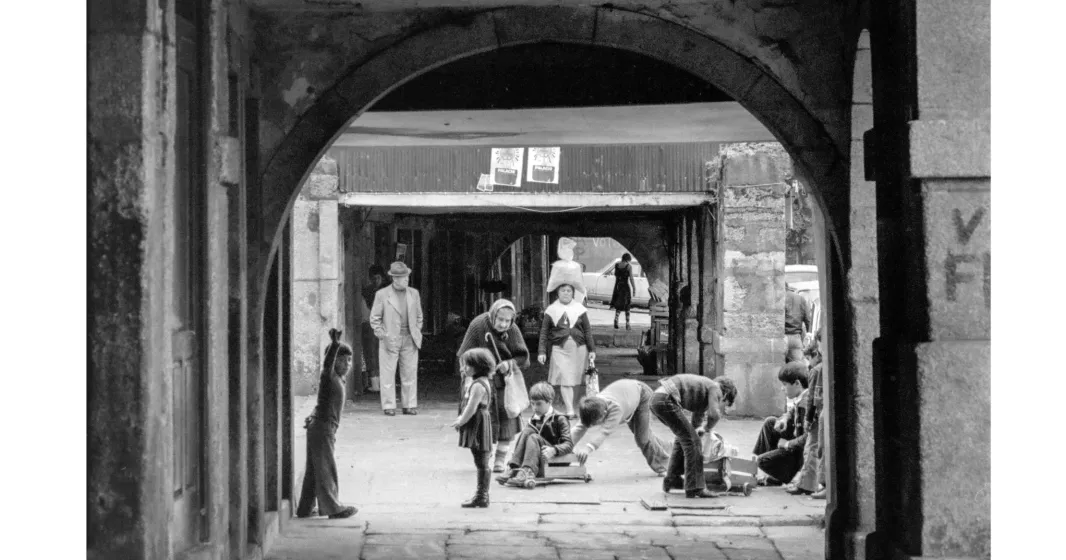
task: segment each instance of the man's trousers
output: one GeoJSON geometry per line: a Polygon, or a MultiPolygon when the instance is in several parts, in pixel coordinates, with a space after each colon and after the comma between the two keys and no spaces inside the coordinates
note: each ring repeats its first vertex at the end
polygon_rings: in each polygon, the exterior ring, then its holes
{"type": "Polygon", "coordinates": [[[403,408],[417,408],[417,375],[419,352],[410,334],[387,336],[379,341],[380,383],[380,397],[383,410],[392,410],[396,408],[396,395],[395,384],[398,370],[401,383],[401,403],[403,408]]]}

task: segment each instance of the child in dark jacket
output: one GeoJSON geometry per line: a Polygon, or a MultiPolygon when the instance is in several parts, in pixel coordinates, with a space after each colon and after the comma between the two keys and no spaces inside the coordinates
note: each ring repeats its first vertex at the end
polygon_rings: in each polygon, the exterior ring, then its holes
{"type": "Polygon", "coordinates": [[[460,358],[460,370],[463,375],[473,378],[463,397],[462,414],[450,425],[459,431],[459,446],[471,450],[477,470],[477,490],[473,498],[461,504],[463,508],[489,507],[489,488],[491,472],[489,465],[489,459],[495,439],[493,434],[489,409],[492,404],[493,393],[488,382],[489,375],[496,369],[495,359],[487,349],[475,348],[464,353],[460,358]]]}
{"type": "Polygon", "coordinates": [[[530,399],[534,414],[516,439],[510,464],[511,472],[496,479],[511,486],[523,487],[526,480],[543,475],[545,465],[550,459],[570,453],[574,447],[568,418],[564,415],[556,413],[551,404],[554,399],[554,389],[549,383],[539,382],[530,389],[530,399]]]}

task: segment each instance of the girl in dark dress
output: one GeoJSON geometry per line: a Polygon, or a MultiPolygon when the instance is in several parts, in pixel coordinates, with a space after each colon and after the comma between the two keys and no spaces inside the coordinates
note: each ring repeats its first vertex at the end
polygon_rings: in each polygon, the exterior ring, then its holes
{"type": "MultiPolygon", "coordinates": [[[[509,418],[505,409],[504,394],[507,378],[515,368],[524,368],[529,366],[529,352],[520,329],[514,321],[516,310],[514,304],[505,299],[500,299],[492,304],[489,311],[474,318],[467,329],[463,342],[456,354],[460,356],[472,348],[484,348],[500,358],[494,373],[490,377],[490,385],[494,391],[494,402],[490,409],[493,435],[497,443],[493,471],[499,473],[504,472],[505,462],[513,440],[522,429],[522,417],[509,418]]],[[[469,378],[464,378],[462,389],[464,394],[469,382],[469,378]]]]}
{"type": "Polygon", "coordinates": [[[626,330],[630,330],[630,310],[632,303],[632,298],[635,291],[635,284],[633,278],[633,269],[631,264],[632,256],[628,253],[624,253],[614,269],[615,282],[610,306],[615,309],[614,324],[615,329],[619,328],[618,320],[620,312],[625,312],[626,330]]]}
{"type": "Polygon", "coordinates": [[[311,416],[306,419],[304,427],[307,431],[305,471],[301,493],[297,509],[297,517],[303,518],[315,516],[314,505],[318,504],[318,514],[334,519],[351,517],[359,510],[353,506],[344,506],[338,498],[338,478],[334,453],[335,439],[345,395],[343,379],[351,367],[353,358],[352,348],[339,340],[342,331],[331,329],[329,333],[332,341],[326,352],[325,361],[321,377],[316,408],[311,416]]]}
{"type": "Polygon", "coordinates": [[[463,376],[473,379],[464,394],[461,415],[450,425],[459,431],[459,446],[470,449],[477,469],[477,489],[475,495],[469,500],[461,504],[463,508],[489,507],[489,486],[491,473],[489,469],[489,458],[495,438],[492,431],[489,409],[492,405],[493,393],[489,386],[488,376],[496,369],[495,360],[490,352],[482,348],[475,348],[464,353],[460,358],[460,369],[463,376]]]}

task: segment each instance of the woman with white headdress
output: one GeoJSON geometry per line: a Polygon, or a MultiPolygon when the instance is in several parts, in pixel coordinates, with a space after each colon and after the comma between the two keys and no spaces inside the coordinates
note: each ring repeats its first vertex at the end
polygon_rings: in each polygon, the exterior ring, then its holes
{"type": "Polygon", "coordinates": [[[539,363],[543,364],[547,361],[550,346],[549,383],[558,387],[569,418],[575,419],[573,388],[583,384],[583,377],[587,368],[595,358],[595,345],[587,310],[580,302],[584,300],[586,291],[583,284],[580,264],[573,261],[573,249],[575,242],[564,237],[559,243],[558,253],[561,259],[553,263],[546,291],[558,298],[545,309],[539,341],[539,363]]]}

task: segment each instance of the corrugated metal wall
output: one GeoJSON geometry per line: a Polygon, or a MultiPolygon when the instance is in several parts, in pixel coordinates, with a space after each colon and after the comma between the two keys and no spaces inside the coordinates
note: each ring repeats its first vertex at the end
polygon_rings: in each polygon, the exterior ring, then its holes
{"type": "MultiPolygon", "coordinates": [[[[705,162],[718,157],[719,143],[685,143],[681,144],[619,145],[578,145],[561,147],[559,184],[525,182],[525,171],[522,184],[518,189],[496,186],[497,192],[697,192],[706,190],[704,175],[705,162]]],[[[331,150],[339,165],[339,188],[341,192],[475,192],[479,176],[490,171],[491,147],[415,147],[341,148],[331,150]]]]}

